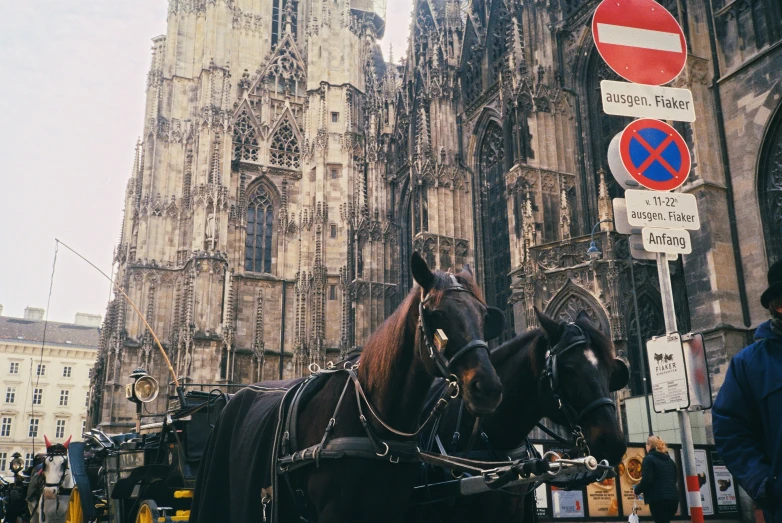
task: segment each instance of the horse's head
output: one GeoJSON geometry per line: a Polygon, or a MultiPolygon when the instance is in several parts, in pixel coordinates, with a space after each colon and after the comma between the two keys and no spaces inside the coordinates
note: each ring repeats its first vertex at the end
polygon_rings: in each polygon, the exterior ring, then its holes
{"type": "Polygon", "coordinates": [[[489,357],[487,341],[501,335],[505,318],[500,310],[486,305],[469,266],[465,266],[461,272],[454,274],[431,270],[417,252],[411,258],[412,275],[420,287],[422,299],[419,311],[418,340],[419,354],[428,372],[437,377],[456,376],[466,408],[475,415],[483,415],[493,411],[500,403],[502,396],[502,385],[489,357]]]}
{"type": "Polygon", "coordinates": [[[609,394],[625,387],[629,378],[629,371],[624,361],[615,357],[615,351],[611,340],[594,327],[585,313],[580,313],[574,323],[558,322],[535,310],[544,335],[539,340],[536,350],[537,365],[541,370],[540,388],[539,392],[544,401],[544,415],[556,423],[572,428],[576,426],[581,427],[592,455],[599,460],[606,459],[613,466],[620,461],[626,450],[625,438],[620,427],[615,405],[609,394]]]}
{"type": "Polygon", "coordinates": [[[54,499],[58,496],[59,489],[63,487],[67,488],[71,488],[67,451],[71,440],[70,436],[64,444],[52,444],[45,435],[45,441],[47,449],[46,458],[44,459],[42,473],[45,479],[45,487],[43,493],[44,499],[54,499]]]}

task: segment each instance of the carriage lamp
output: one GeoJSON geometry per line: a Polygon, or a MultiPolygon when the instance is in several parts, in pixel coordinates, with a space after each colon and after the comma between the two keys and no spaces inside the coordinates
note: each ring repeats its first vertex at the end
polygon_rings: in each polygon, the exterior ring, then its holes
{"type": "Polygon", "coordinates": [[[151,376],[142,368],[138,368],[129,376],[134,380],[133,383],[126,385],[126,398],[135,403],[147,403],[155,400],[159,392],[159,386],[157,380],[151,376]]]}
{"type": "Polygon", "coordinates": [[[15,452],[12,457],[14,457],[10,463],[10,470],[15,474],[19,473],[24,467],[25,461],[21,456],[21,453],[15,452]]]}

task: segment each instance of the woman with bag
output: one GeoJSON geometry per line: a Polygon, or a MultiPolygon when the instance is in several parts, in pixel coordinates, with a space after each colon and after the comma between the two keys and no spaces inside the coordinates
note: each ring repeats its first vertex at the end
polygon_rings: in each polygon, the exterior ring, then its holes
{"type": "Polygon", "coordinates": [[[643,494],[645,502],[649,505],[651,513],[655,523],[669,523],[674,516],[679,505],[679,493],[677,485],[677,469],[675,464],[668,454],[667,444],[659,437],[653,435],[648,438],[646,445],[647,454],[642,463],[642,480],[633,488],[636,496],[643,494]]]}

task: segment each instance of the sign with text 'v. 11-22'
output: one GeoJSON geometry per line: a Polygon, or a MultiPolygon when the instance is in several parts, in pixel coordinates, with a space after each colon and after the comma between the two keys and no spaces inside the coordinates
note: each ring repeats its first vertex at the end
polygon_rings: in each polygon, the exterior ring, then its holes
{"type": "Polygon", "coordinates": [[[627,220],[631,226],[699,230],[700,226],[699,216],[696,198],[691,194],[643,191],[644,190],[626,190],[625,195],[627,210],[627,220]]]}
{"type": "Polygon", "coordinates": [[[684,361],[684,355],[681,337],[678,333],[674,333],[654,338],[647,341],[647,357],[651,380],[654,410],[659,413],[689,408],[690,403],[686,371],[684,361]]]}
{"type": "Polygon", "coordinates": [[[694,109],[692,92],[688,89],[654,86],[613,81],[604,79],[601,83],[601,97],[603,105],[603,109],[606,114],[644,118],[652,118],[688,122],[694,122],[696,118],[694,109]]]}

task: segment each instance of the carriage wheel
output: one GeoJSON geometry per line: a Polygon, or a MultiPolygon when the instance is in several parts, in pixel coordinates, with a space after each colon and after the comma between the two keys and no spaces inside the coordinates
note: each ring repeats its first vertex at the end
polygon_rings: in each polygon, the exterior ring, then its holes
{"type": "Polygon", "coordinates": [[[142,503],[137,514],[135,522],[138,523],[158,523],[160,517],[157,505],[154,500],[144,500],[142,503]]]}
{"type": "Polygon", "coordinates": [[[68,505],[65,522],[68,523],[84,523],[84,517],[81,502],[81,497],[79,493],[78,488],[74,487],[71,493],[68,501],[68,505]]]}

